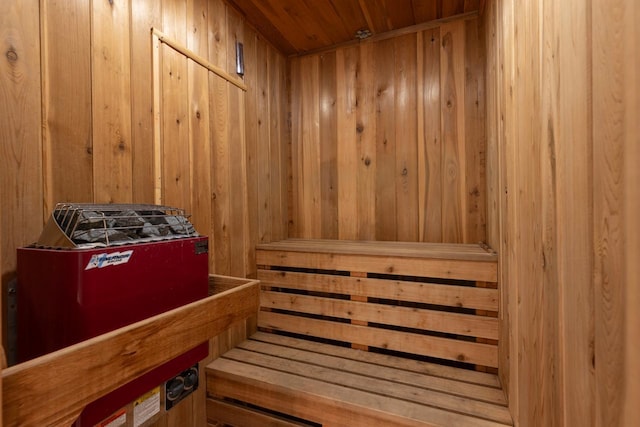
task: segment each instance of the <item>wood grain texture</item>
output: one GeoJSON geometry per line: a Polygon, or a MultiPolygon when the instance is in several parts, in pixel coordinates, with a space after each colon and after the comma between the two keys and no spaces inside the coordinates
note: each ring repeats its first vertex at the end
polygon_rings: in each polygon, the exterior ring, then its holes
{"type": "Polygon", "coordinates": [[[61,2],[41,2],[41,21],[43,105],[43,167],[45,199],[45,216],[49,216],[57,202],[89,202],[93,200],[93,149],[91,127],[92,101],[91,103],[90,4],[72,4],[61,2]],[[74,66],[68,67],[71,62],[74,66]]]}
{"type": "Polygon", "coordinates": [[[93,155],[102,161],[93,163],[93,187],[94,201],[100,203],[126,203],[132,201],[132,172],[131,89],[129,3],[125,0],[99,0],[92,3],[92,51],[91,49],[93,155]]]}
{"type": "Polygon", "coordinates": [[[411,31],[395,37],[292,59],[292,116],[294,153],[291,159],[296,170],[293,186],[307,184],[307,193],[318,180],[323,189],[335,182],[338,194],[326,193],[316,205],[301,201],[303,187],[292,189],[295,228],[291,230],[290,237],[418,241],[453,242],[476,242],[486,239],[486,204],[484,115],[484,45],[480,37],[477,18],[465,18],[441,25],[454,30],[456,40],[449,43],[452,64],[443,70],[441,27],[426,31],[411,31]],[[337,90],[337,120],[327,123],[313,96],[337,90]],[[311,129],[319,123],[321,166],[304,163],[299,147],[314,148],[311,129]],[[317,61],[321,64],[335,55],[336,66],[320,67],[317,83],[302,64],[317,61]],[[316,207],[321,216],[320,226],[306,223],[318,213],[305,211],[316,207]],[[443,141],[445,118],[449,141],[446,150],[443,141]],[[450,95],[446,101],[441,95],[446,89],[450,95]],[[441,77],[451,70],[451,78],[441,77]],[[337,150],[331,147],[337,137],[337,150]],[[325,143],[324,135],[333,135],[325,143]],[[330,151],[331,157],[321,157],[330,151]],[[450,166],[446,173],[445,161],[450,166]]]}
{"type": "Polygon", "coordinates": [[[143,0],[131,2],[131,74],[132,86],[131,90],[132,155],[132,185],[133,201],[137,203],[153,203],[155,198],[154,185],[154,147],[152,143],[154,128],[153,117],[154,113],[151,101],[153,94],[152,80],[153,70],[152,57],[150,53],[152,49],[152,40],[149,29],[161,27],[162,17],[162,1],[143,0]]]}

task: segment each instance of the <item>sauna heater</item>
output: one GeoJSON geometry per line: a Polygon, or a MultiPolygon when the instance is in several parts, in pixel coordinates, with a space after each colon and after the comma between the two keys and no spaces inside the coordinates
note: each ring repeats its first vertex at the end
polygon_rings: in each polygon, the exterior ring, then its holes
{"type": "MultiPolygon", "coordinates": [[[[133,205],[59,204],[55,208],[37,243],[18,249],[18,284],[17,288],[18,320],[17,356],[19,362],[25,361],[206,297],[208,293],[208,238],[199,235],[182,210],[158,205],[133,205]]],[[[203,343],[121,387],[87,406],[75,426],[92,426],[148,391],[189,368],[208,355],[208,345],[203,343]]]]}

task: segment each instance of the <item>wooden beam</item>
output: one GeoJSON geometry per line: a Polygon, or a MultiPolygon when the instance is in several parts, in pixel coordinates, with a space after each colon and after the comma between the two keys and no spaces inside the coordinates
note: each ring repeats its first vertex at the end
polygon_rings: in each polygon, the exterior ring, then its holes
{"type": "Polygon", "coordinates": [[[151,28],[151,33],[158,37],[159,41],[167,45],[173,49],[189,58],[230,83],[244,91],[248,90],[247,89],[246,85],[239,79],[232,76],[221,68],[211,63],[206,59],[189,49],[188,49],[169,37],[165,34],[156,28],[151,28]]]}

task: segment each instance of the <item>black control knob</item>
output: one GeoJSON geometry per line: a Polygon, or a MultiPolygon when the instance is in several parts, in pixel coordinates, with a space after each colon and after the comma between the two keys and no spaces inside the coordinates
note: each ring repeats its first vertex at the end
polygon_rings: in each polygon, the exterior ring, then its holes
{"type": "Polygon", "coordinates": [[[184,376],[184,390],[189,390],[193,388],[193,386],[197,384],[198,380],[198,374],[197,370],[192,368],[192,369],[188,370],[184,376]]]}
{"type": "Polygon", "coordinates": [[[185,380],[181,377],[176,377],[169,382],[166,387],[166,396],[167,400],[172,401],[178,398],[182,393],[185,389],[185,380]]]}

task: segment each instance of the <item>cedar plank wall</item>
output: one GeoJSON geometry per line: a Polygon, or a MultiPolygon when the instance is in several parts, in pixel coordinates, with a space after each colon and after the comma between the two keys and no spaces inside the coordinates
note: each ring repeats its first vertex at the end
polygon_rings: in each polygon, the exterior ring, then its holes
{"type": "Polygon", "coordinates": [[[313,238],[475,243],[486,239],[484,46],[476,17],[444,23],[438,27],[376,41],[370,41],[291,59],[292,184],[289,237],[313,238]]]}
{"type": "MultiPolygon", "coordinates": [[[[3,287],[16,276],[15,248],[35,241],[56,202],[155,202],[154,133],[151,26],[235,76],[235,40],[244,42],[246,94],[164,45],[160,45],[162,162],[159,192],[163,203],[183,207],[190,213],[198,231],[210,237],[210,272],[238,276],[255,276],[255,242],[282,239],[286,229],[286,191],[287,161],[281,142],[286,144],[286,59],[222,0],[101,0],[83,1],[16,0],[0,2],[0,98],[0,267],[3,287]]],[[[205,387],[200,388],[196,397],[160,421],[160,425],[206,425],[204,402],[205,387]]],[[[240,342],[255,326],[255,319],[238,325],[210,342],[211,358],[240,342]]]]}
{"type": "Polygon", "coordinates": [[[545,1],[500,0],[488,2],[483,18],[487,57],[487,119],[488,243],[499,250],[503,293],[500,346],[500,373],[517,426],[633,426],[640,417],[640,334],[638,270],[640,229],[640,195],[638,169],[640,139],[639,110],[640,7],[635,0],[545,1]]]}

